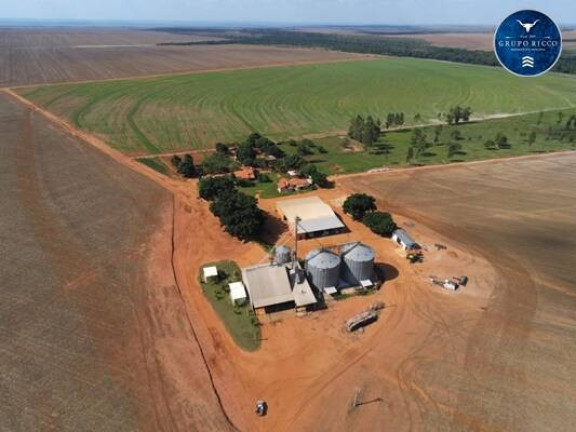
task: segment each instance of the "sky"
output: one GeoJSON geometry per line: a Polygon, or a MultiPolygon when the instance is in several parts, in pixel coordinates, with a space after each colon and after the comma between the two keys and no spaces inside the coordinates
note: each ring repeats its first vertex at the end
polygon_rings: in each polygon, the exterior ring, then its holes
{"type": "Polygon", "coordinates": [[[342,24],[442,25],[495,25],[510,13],[522,9],[536,9],[548,14],[560,24],[576,24],[576,0],[536,0],[528,1],[506,0],[298,0],[0,0],[0,19],[66,20],[158,22],[213,23],[342,24]]]}

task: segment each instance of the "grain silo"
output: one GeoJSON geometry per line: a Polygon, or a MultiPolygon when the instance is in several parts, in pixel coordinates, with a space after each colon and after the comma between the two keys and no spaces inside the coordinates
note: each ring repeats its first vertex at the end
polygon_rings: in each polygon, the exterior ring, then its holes
{"type": "Polygon", "coordinates": [[[274,253],[274,264],[279,265],[285,264],[290,262],[292,259],[292,250],[288,246],[282,245],[277,247],[276,246],[274,253]]]}
{"type": "Polygon", "coordinates": [[[341,249],[341,255],[343,260],[342,267],[342,278],[351,285],[360,285],[360,282],[373,279],[375,254],[373,249],[359,242],[354,242],[343,245],[341,249]]]}
{"type": "Polygon", "coordinates": [[[317,289],[322,290],[329,287],[337,287],[340,279],[340,270],[341,258],[331,251],[323,249],[317,249],[310,252],[306,257],[306,271],[310,281],[317,289]]]}

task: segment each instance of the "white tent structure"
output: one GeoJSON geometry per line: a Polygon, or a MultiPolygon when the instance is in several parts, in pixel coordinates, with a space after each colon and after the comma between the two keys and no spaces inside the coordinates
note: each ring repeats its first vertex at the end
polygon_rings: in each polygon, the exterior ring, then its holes
{"type": "Polygon", "coordinates": [[[235,305],[237,304],[240,305],[245,304],[247,300],[247,295],[246,290],[242,282],[234,282],[229,284],[231,302],[235,305]]]}

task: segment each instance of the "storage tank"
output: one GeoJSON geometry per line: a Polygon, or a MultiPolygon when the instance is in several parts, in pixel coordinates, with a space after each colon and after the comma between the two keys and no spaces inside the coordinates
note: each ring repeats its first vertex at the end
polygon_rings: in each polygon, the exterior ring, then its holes
{"type": "Polygon", "coordinates": [[[310,252],[306,257],[306,272],[309,278],[309,280],[317,289],[321,290],[328,287],[337,287],[340,279],[340,270],[341,258],[331,251],[323,249],[317,249],[310,252]]]}
{"type": "Polygon", "coordinates": [[[288,246],[282,245],[275,248],[274,259],[274,264],[278,265],[285,264],[290,262],[292,258],[292,250],[288,246]]]}
{"type": "Polygon", "coordinates": [[[371,280],[373,276],[375,256],[374,250],[368,246],[360,242],[354,242],[343,245],[341,249],[342,262],[342,279],[353,285],[359,285],[361,280],[371,280]]]}

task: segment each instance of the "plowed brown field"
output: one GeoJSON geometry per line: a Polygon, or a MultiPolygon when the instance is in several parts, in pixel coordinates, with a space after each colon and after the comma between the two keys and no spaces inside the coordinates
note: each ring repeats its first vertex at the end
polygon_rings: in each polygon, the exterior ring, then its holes
{"type": "Polygon", "coordinates": [[[186,36],[139,30],[96,30],[84,29],[74,30],[0,29],[0,87],[33,84],[98,80],[200,71],[327,62],[366,57],[361,55],[341,53],[322,50],[258,46],[220,45],[179,46],[156,46],[157,43],[175,41],[197,41],[209,39],[201,36],[186,36]]]}
{"type": "Polygon", "coordinates": [[[3,93],[0,98],[0,283],[0,430],[15,431],[50,430],[149,431],[172,430],[231,430],[214,391],[209,373],[175,281],[172,265],[172,197],[164,188],[116,163],[105,154],[68,135],[39,115],[31,112],[3,93]]]}
{"type": "MultiPolygon", "coordinates": [[[[572,431],[576,420],[576,412],[573,408],[576,400],[576,366],[572,353],[576,352],[575,315],[576,303],[574,259],[576,248],[576,154],[568,154],[400,172],[388,175],[350,178],[342,181],[356,190],[374,194],[380,198],[382,205],[433,228],[490,261],[494,267],[497,277],[493,292],[478,321],[471,321],[472,313],[459,323],[449,326],[453,336],[438,348],[439,357],[436,361],[420,355],[421,366],[412,372],[423,397],[419,416],[427,425],[445,417],[436,409],[447,406],[452,412],[452,430],[572,431]],[[446,406],[444,396],[452,394],[452,403],[446,406]]],[[[447,320],[459,311],[446,309],[442,315],[427,305],[433,315],[447,320]]],[[[466,273],[468,268],[460,267],[458,273],[466,273]]]]}

